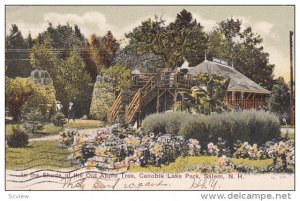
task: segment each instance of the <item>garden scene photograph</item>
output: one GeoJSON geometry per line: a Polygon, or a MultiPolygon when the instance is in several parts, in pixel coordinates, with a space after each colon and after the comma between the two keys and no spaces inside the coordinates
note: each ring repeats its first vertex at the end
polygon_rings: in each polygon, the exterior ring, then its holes
{"type": "Polygon", "coordinates": [[[295,61],[294,6],[88,6],[52,6],[6,5],[5,13],[5,174],[6,190],[291,190],[295,189],[295,61]]]}

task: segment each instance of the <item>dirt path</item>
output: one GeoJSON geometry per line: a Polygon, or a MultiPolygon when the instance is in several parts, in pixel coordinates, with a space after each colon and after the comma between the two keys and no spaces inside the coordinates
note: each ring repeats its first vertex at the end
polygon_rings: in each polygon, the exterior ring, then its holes
{"type": "MultiPolygon", "coordinates": [[[[57,140],[59,139],[59,135],[51,135],[43,137],[29,139],[29,142],[46,141],[57,140]]],[[[81,129],[77,130],[80,132],[78,133],[85,134],[91,134],[99,128],[91,128],[89,129],[81,129]]]]}

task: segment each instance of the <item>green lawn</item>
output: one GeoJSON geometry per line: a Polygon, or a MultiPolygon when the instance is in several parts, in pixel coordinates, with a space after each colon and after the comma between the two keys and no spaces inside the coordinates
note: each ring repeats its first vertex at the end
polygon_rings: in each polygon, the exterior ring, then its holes
{"type": "Polygon", "coordinates": [[[6,148],[6,169],[12,169],[16,170],[25,169],[30,167],[38,169],[42,168],[49,169],[72,169],[77,168],[70,165],[67,159],[69,152],[67,149],[59,148],[57,141],[44,141],[40,142],[30,142],[26,148],[6,148]]]}
{"type": "MultiPolygon", "coordinates": [[[[65,124],[64,128],[75,128],[79,129],[96,128],[101,127],[99,126],[103,123],[97,120],[75,120],[75,122],[71,121],[65,124]]],[[[47,135],[54,135],[61,131],[61,128],[55,126],[51,123],[47,123],[42,130],[40,130],[33,134],[31,133],[29,133],[29,137],[31,138],[40,137],[47,135]]],[[[14,125],[22,125],[19,123],[13,122],[9,122],[7,123],[6,124],[6,135],[12,133],[12,129],[14,125]]]]}

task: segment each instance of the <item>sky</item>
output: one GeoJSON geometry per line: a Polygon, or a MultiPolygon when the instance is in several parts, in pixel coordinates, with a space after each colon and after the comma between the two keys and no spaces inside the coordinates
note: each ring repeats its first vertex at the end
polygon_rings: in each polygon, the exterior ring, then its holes
{"type": "Polygon", "coordinates": [[[243,28],[251,26],[255,32],[262,36],[264,49],[270,54],[270,63],[275,64],[274,77],[283,76],[287,81],[289,78],[289,54],[289,31],[294,31],[294,6],[6,6],[6,33],[9,33],[12,24],[16,24],[22,32],[23,36],[27,37],[29,31],[34,38],[39,33],[45,30],[50,22],[54,25],[69,23],[71,25],[77,24],[86,37],[94,33],[98,35],[103,35],[110,29],[116,38],[125,43],[124,34],[129,32],[135,27],[140,25],[141,21],[154,17],[154,15],[161,16],[168,22],[174,21],[176,14],[185,9],[192,13],[193,17],[204,27],[205,31],[209,32],[221,21],[230,18],[237,18],[242,20],[243,28]]]}

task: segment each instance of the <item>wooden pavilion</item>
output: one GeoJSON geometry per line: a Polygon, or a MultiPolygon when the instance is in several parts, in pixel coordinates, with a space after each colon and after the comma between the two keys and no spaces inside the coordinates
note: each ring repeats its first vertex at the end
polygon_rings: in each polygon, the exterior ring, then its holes
{"type": "Polygon", "coordinates": [[[125,124],[130,124],[136,121],[140,124],[141,119],[142,119],[149,114],[157,112],[164,112],[172,108],[178,100],[178,97],[180,93],[190,92],[191,88],[197,84],[194,78],[200,73],[209,73],[229,76],[231,79],[224,100],[224,102],[234,107],[245,109],[258,108],[264,103],[267,97],[271,92],[265,89],[236,70],[232,67],[220,62],[204,60],[202,63],[194,67],[188,67],[187,62],[174,70],[165,69],[161,69],[156,73],[141,73],[136,70],[132,72],[131,80],[131,84],[129,88],[120,92],[112,106],[107,113],[108,122],[111,123],[119,116],[123,119],[125,124]]]}

